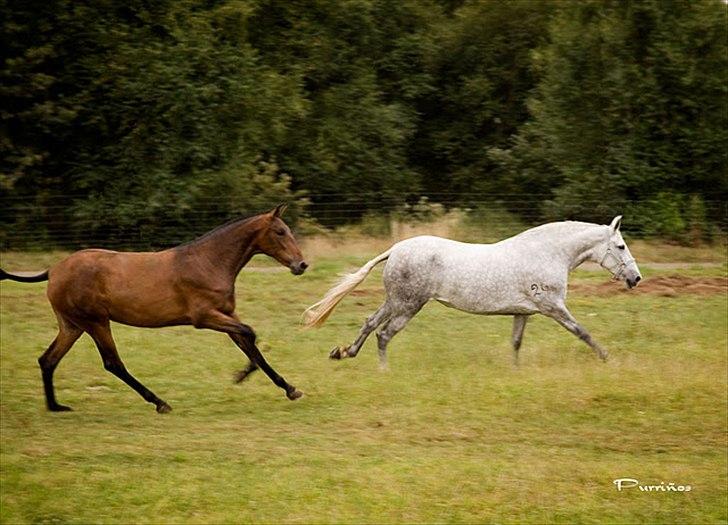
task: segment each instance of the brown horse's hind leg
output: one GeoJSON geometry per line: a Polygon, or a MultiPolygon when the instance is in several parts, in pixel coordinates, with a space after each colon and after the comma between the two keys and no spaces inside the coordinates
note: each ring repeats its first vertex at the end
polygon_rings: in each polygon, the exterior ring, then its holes
{"type": "Polygon", "coordinates": [[[143,385],[130,374],[124,365],[117,351],[108,322],[104,324],[98,324],[87,330],[94,340],[101,355],[105,369],[113,374],[123,381],[133,389],[148,402],[154,404],[158,413],[167,413],[171,411],[171,407],[143,385]]]}
{"type": "Polygon", "coordinates": [[[59,333],[49,347],[38,360],[42,373],[46,403],[48,410],[53,411],[70,411],[71,408],[60,404],[56,401],[53,383],[53,374],[55,369],[60,361],[83,333],[80,329],[65,322],[59,318],[59,333]]]}

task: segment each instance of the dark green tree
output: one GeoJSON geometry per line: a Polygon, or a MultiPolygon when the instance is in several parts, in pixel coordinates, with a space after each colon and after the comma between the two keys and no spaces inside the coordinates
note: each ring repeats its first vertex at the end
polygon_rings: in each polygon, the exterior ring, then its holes
{"type": "Polygon", "coordinates": [[[531,68],[531,51],[543,42],[549,18],[555,3],[519,0],[510,2],[468,2],[455,11],[451,18],[445,18],[433,31],[428,67],[434,80],[434,89],[418,100],[418,108],[423,116],[411,149],[413,162],[424,175],[426,190],[432,192],[474,192],[507,193],[522,190],[499,172],[497,164],[486,155],[488,148],[505,146],[509,139],[528,118],[525,101],[536,80],[531,68]]]}
{"type": "Polygon", "coordinates": [[[16,197],[52,216],[49,235],[70,241],[86,242],[142,239],[174,232],[184,237],[236,213],[252,212],[264,201],[269,204],[292,197],[286,189],[281,195],[280,175],[271,171],[273,153],[282,140],[287,123],[302,112],[299,85],[260,63],[256,52],[247,42],[247,8],[233,3],[204,9],[194,2],[56,2],[42,8],[28,4],[10,10],[12,18],[4,20],[9,40],[15,42],[3,69],[4,132],[3,186],[16,197]],[[268,196],[260,182],[263,176],[272,179],[268,196]],[[218,194],[237,195],[238,201],[215,199],[218,194]]]}
{"type": "MultiPolygon", "coordinates": [[[[549,43],[534,53],[536,70],[541,80],[528,103],[532,118],[512,141],[510,149],[497,149],[490,153],[520,185],[533,187],[550,198],[542,209],[547,218],[574,217],[600,221],[616,211],[631,210],[633,215],[651,213],[652,203],[641,209],[637,203],[660,197],[664,202],[675,201],[667,195],[697,194],[711,200],[727,195],[725,146],[728,136],[725,75],[728,70],[726,39],[725,4],[712,0],[695,2],[649,0],[641,1],[592,1],[564,5],[549,27],[549,43]]],[[[640,217],[632,216],[629,223],[639,225],[640,217]]]]}
{"type": "Polygon", "coordinates": [[[278,156],[282,168],[292,176],[295,187],[311,191],[316,216],[347,220],[339,213],[325,213],[327,203],[339,210],[350,210],[349,218],[354,218],[364,211],[360,200],[377,195],[386,206],[391,200],[400,201],[405,194],[419,192],[418,176],[407,164],[407,147],[417,122],[417,115],[413,109],[413,100],[431,89],[429,75],[423,70],[429,42],[428,29],[439,14],[439,9],[427,0],[396,2],[384,0],[357,0],[344,3],[334,0],[319,0],[312,2],[260,2],[251,21],[251,42],[268,65],[287,77],[299,79],[306,101],[305,114],[291,126],[289,135],[278,156]]]}

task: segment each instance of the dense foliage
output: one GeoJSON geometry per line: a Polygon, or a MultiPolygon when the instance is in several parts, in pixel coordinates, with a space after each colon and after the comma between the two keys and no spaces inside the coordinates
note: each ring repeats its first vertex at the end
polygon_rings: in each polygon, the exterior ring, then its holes
{"type": "MultiPolygon", "coordinates": [[[[535,50],[533,65],[539,80],[528,102],[531,118],[512,138],[510,149],[491,151],[491,157],[500,160],[510,174],[533,182],[540,192],[551,197],[542,210],[547,217],[574,216],[598,220],[615,205],[643,221],[654,220],[655,206],[664,211],[673,203],[680,203],[675,218],[690,216],[690,201],[724,198],[728,189],[725,146],[728,142],[726,75],[728,68],[725,9],[716,2],[618,1],[583,1],[578,9],[562,9],[550,22],[548,44],[535,50]]],[[[716,208],[714,218],[719,216],[720,208],[716,208]]]]}
{"type": "Polygon", "coordinates": [[[711,205],[726,198],[726,80],[727,62],[725,5],[719,1],[595,1],[572,2],[413,0],[316,0],[281,2],[273,0],[144,1],[0,0],[2,32],[0,160],[1,239],[6,247],[16,242],[13,231],[34,231],[42,242],[63,246],[144,239],[157,246],[183,240],[235,214],[250,213],[283,200],[328,225],[353,220],[368,211],[387,211],[425,196],[452,206],[495,201],[530,220],[570,217],[605,221],[614,210],[627,211],[647,231],[663,234],[686,232],[695,222],[725,222],[725,207],[711,205]]]}

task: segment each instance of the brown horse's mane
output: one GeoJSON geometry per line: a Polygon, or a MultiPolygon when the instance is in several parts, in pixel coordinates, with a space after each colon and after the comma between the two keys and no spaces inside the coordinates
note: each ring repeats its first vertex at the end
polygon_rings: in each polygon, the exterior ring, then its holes
{"type": "Polygon", "coordinates": [[[253,220],[260,215],[256,215],[249,217],[240,217],[234,218],[219,226],[191,240],[175,246],[174,249],[179,249],[195,245],[221,233],[232,227],[244,222],[253,220]]]}

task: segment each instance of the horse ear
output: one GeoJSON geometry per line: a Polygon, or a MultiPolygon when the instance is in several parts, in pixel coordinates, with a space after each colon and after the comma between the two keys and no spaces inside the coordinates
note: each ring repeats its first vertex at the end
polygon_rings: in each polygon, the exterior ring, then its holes
{"type": "Polygon", "coordinates": [[[621,225],[622,216],[618,214],[613,220],[610,225],[612,232],[616,232],[620,229],[621,225]]]}
{"type": "Polygon", "coordinates": [[[273,217],[280,217],[286,209],[287,209],[288,205],[287,203],[282,203],[275,207],[271,212],[273,217]]]}

